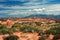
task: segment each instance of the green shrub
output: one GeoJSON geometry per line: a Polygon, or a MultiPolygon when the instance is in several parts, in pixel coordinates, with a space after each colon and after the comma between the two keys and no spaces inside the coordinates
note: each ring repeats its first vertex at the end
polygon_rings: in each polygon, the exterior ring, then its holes
{"type": "Polygon", "coordinates": [[[19,37],[17,36],[13,35],[11,36],[9,36],[2,39],[4,40],[19,40],[19,37]]]}

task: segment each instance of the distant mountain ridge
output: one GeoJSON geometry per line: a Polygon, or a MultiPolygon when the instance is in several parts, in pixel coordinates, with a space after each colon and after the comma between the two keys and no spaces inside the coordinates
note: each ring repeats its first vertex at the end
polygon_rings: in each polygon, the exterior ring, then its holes
{"type": "Polygon", "coordinates": [[[4,16],[5,15],[1,16],[0,14],[0,18],[36,18],[34,17],[39,18],[51,18],[60,19],[60,15],[52,15],[40,14],[31,14],[33,15],[24,16],[26,15],[21,15],[9,16],[8,15],[4,16]]]}
{"type": "Polygon", "coordinates": [[[33,15],[35,14],[24,17],[26,18],[32,18],[36,17],[41,18],[55,18],[59,19],[60,17],[60,15],[52,15],[40,14],[33,15]]]}

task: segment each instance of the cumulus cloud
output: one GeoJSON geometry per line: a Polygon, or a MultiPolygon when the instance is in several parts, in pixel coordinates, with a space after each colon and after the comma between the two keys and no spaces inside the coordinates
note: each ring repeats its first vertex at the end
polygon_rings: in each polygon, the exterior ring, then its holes
{"type": "Polygon", "coordinates": [[[42,9],[33,9],[36,11],[42,11],[46,9],[44,8],[40,8],[42,9]]]}

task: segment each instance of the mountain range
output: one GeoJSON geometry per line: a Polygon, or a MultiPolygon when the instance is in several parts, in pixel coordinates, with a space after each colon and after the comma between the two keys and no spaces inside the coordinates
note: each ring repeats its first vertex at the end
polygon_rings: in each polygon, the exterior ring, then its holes
{"type": "Polygon", "coordinates": [[[39,18],[51,18],[60,19],[60,15],[52,15],[40,14],[32,14],[27,16],[23,15],[19,15],[11,16],[5,15],[7,16],[1,16],[0,14],[0,18],[11,18],[9,17],[14,18],[36,18],[34,17],[39,18]]]}
{"type": "Polygon", "coordinates": [[[60,15],[52,15],[40,14],[36,14],[34,15],[35,14],[24,17],[26,18],[35,18],[33,17],[42,18],[53,18],[60,19],[60,15]]]}

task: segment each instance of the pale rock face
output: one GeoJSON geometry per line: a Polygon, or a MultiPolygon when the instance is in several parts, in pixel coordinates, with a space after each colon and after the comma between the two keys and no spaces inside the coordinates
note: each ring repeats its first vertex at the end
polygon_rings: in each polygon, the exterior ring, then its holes
{"type": "Polygon", "coordinates": [[[20,37],[20,40],[29,40],[27,39],[34,40],[38,40],[38,34],[36,33],[22,33],[16,32],[12,34],[14,35],[18,35],[16,36],[20,37]]]}
{"type": "Polygon", "coordinates": [[[0,24],[5,25],[7,24],[7,22],[3,22],[0,24]]]}
{"type": "Polygon", "coordinates": [[[3,35],[0,35],[0,40],[3,40],[3,35]]]}
{"type": "Polygon", "coordinates": [[[54,37],[54,35],[50,34],[49,36],[49,40],[50,38],[52,40],[54,37]]]}

